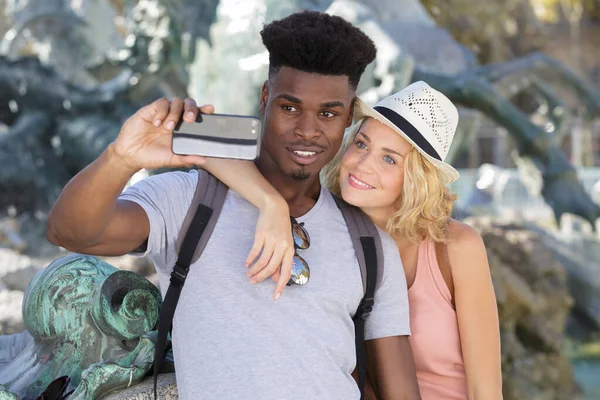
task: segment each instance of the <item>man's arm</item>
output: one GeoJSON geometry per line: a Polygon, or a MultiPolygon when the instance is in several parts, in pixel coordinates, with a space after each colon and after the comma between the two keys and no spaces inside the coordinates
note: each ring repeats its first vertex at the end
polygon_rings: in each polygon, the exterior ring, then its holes
{"type": "Polygon", "coordinates": [[[377,396],[377,399],[382,400],[420,399],[419,389],[416,377],[415,367],[410,346],[407,336],[394,336],[366,341],[367,363],[369,379],[377,396]]]}
{"type": "MultiPolygon", "coordinates": [[[[371,378],[368,373],[368,371],[367,370],[367,375],[365,380],[364,395],[364,399],[367,400],[378,400],[377,396],[374,391],[373,386],[371,382],[371,378]]],[[[353,371],[352,375],[357,384],[358,384],[358,370],[357,368],[353,371]]]]}
{"type": "Polygon", "coordinates": [[[375,292],[374,304],[371,312],[365,320],[365,330],[367,361],[367,373],[378,400],[397,399],[420,399],[414,363],[408,337],[410,330],[407,284],[397,245],[389,235],[379,229],[383,250],[384,266],[381,275],[381,281],[375,292]]]}
{"type": "MultiPolygon", "coordinates": [[[[194,101],[186,102],[185,111],[182,99],[174,99],[171,103],[163,98],[141,109],[125,122],[117,138],[102,154],[99,158],[73,178],[67,185],[56,202],[50,215],[47,230],[47,237],[50,242],[76,252],[99,255],[120,255],[133,251],[145,241],[149,233],[149,221],[144,211],[139,205],[126,201],[118,201],[118,197],[133,174],[142,168],[151,169],[166,167],[187,167],[205,162],[204,157],[175,155],[171,150],[172,129],[186,111],[185,121],[193,121],[198,111],[194,101]]],[[[213,112],[210,106],[201,111],[205,112],[213,112]]]]}
{"type": "Polygon", "coordinates": [[[75,252],[96,255],[120,255],[128,253],[141,245],[148,236],[150,228],[148,218],[140,206],[132,202],[117,199],[130,178],[136,172],[121,164],[120,159],[114,153],[114,145],[110,144],[100,157],[74,177],[65,187],[50,213],[47,230],[47,238],[52,244],[59,245],[75,252]]]}

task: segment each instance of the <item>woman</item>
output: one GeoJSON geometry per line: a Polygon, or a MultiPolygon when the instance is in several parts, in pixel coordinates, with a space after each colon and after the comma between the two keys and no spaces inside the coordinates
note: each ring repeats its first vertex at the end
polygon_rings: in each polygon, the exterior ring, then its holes
{"type": "MultiPolygon", "coordinates": [[[[497,308],[484,244],[478,233],[466,224],[450,219],[453,198],[446,185],[458,178],[458,172],[443,160],[447,153],[457,126],[458,112],[450,100],[423,82],[418,82],[383,100],[373,109],[358,99],[355,108],[355,124],[348,129],[341,151],[322,173],[325,186],[351,204],[361,208],[375,223],[393,237],[399,248],[408,285],[412,335],[410,339],[422,398],[426,400],[441,399],[501,399],[500,342],[497,308]]],[[[259,282],[279,270],[279,265],[286,264],[291,240],[288,233],[284,250],[276,250],[276,245],[265,246],[266,237],[275,238],[283,232],[290,232],[288,220],[275,191],[270,191],[258,175],[254,181],[279,207],[262,207],[260,221],[264,228],[258,229],[255,245],[248,258],[249,265],[264,247],[261,259],[247,273],[253,282],[259,282]]],[[[246,179],[220,176],[227,184],[247,198],[251,196],[246,179]]]]}

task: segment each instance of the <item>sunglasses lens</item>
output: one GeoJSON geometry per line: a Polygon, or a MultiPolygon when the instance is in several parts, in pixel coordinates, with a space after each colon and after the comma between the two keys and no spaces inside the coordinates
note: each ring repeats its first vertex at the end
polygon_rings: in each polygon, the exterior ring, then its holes
{"type": "Polygon", "coordinates": [[[308,265],[304,259],[296,254],[293,259],[293,263],[292,268],[290,282],[291,283],[299,285],[303,285],[307,283],[310,275],[310,271],[308,265]]]}
{"type": "Polygon", "coordinates": [[[307,249],[310,244],[310,240],[307,231],[301,225],[296,222],[292,222],[292,228],[293,236],[296,247],[300,249],[307,249]]]}

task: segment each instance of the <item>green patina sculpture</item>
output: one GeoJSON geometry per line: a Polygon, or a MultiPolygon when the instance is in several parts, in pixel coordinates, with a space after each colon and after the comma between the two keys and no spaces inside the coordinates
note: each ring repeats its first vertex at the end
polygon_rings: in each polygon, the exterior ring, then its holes
{"type": "Polygon", "coordinates": [[[0,372],[0,400],[15,399],[13,393],[23,399],[38,396],[56,377],[69,376],[74,391],[68,399],[95,399],[113,390],[124,387],[141,380],[152,365],[155,337],[153,330],[158,319],[161,297],[157,288],[144,278],[132,272],[120,270],[95,257],[80,255],[71,255],[56,260],[39,272],[31,281],[25,293],[23,303],[23,319],[28,332],[33,338],[0,372]]]}
{"type": "Polygon", "coordinates": [[[18,397],[14,394],[7,391],[5,389],[1,384],[0,386],[0,400],[18,400],[18,397]]]}

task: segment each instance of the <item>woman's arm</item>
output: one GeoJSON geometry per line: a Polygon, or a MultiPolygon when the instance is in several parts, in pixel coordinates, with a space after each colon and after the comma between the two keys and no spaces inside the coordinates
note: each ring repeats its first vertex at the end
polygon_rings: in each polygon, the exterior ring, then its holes
{"type": "Polygon", "coordinates": [[[468,396],[469,400],[492,399],[502,399],[502,383],[499,324],[497,306],[488,263],[486,251],[483,241],[479,234],[468,225],[453,221],[450,223],[448,251],[455,291],[455,302],[468,387],[468,396]]]}
{"type": "Polygon", "coordinates": [[[255,233],[255,240],[246,261],[246,267],[252,266],[247,273],[250,283],[260,282],[270,276],[277,284],[274,293],[275,300],[279,298],[290,278],[294,251],[288,204],[258,170],[253,162],[249,161],[213,158],[206,158],[206,162],[201,166],[258,208],[260,212],[255,233]]]}

